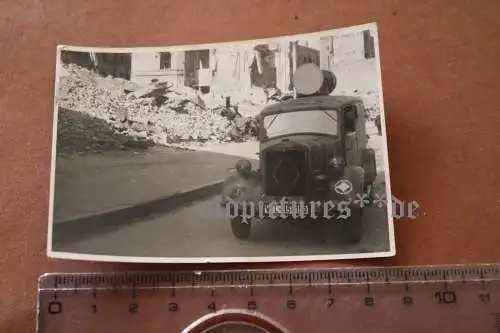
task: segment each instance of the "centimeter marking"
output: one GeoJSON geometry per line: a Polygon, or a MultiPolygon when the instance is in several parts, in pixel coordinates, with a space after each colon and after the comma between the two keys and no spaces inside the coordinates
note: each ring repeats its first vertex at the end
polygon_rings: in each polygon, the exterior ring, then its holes
{"type": "Polygon", "coordinates": [[[315,269],[232,270],[214,271],[119,272],[109,273],[49,273],[40,277],[38,289],[40,292],[47,291],[61,291],[70,290],[74,291],[86,289],[98,290],[107,289],[111,290],[124,289],[151,289],[168,288],[172,290],[172,296],[175,296],[175,289],[182,288],[210,288],[213,297],[218,287],[238,286],[250,288],[252,293],[256,287],[288,286],[291,295],[295,287],[326,285],[330,293],[332,286],[348,284],[355,285],[365,284],[369,292],[372,284],[404,284],[405,290],[409,290],[412,283],[443,283],[446,290],[450,282],[476,281],[481,283],[482,289],[487,281],[500,280],[500,264],[486,264],[484,265],[422,266],[406,267],[371,267],[349,268],[315,269]]]}

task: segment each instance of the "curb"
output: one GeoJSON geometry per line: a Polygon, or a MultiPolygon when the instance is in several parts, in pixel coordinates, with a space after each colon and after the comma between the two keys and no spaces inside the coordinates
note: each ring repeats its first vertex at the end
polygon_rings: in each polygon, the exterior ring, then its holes
{"type": "Polygon", "coordinates": [[[57,247],[53,244],[62,244],[70,242],[75,242],[89,236],[114,230],[124,225],[128,225],[141,222],[144,218],[154,214],[163,214],[177,210],[190,205],[194,202],[221,193],[223,181],[218,181],[201,186],[172,194],[167,196],[123,208],[92,215],[57,223],[53,223],[52,238],[52,249],[57,251],[57,247]]]}

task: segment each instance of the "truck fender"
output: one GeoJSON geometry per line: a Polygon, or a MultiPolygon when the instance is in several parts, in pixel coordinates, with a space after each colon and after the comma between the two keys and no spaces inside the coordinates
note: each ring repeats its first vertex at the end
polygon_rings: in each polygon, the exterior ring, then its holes
{"type": "Polygon", "coordinates": [[[245,178],[240,175],[236,174],[228,177],[222,184],[221,207],[228,209],[237,208],[240,212],[243,208],[258,204],[259,196],[259,191],[260,187],[253,181],[245,178]]]}
{"type": "Polygon", "coordinates": [[[347,194],[347,198],[353,203],[357,202],[363,196],[364,192],[365,176],[365,171],[363,167],[357,166],[351,166],[346,168],[344,172],[344,176],[352,185],[352,190],[347,194]]]}

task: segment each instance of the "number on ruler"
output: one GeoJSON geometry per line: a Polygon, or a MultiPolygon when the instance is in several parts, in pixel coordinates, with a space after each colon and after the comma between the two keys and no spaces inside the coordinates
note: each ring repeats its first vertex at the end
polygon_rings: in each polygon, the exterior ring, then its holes
{"type": "Polygon", "coordinates": [[[289,300],[286,302],[286,306],[287,308],[292,310],[296,308],[296,301],[294,300],[289,300]]]}
{"type": "Polygon", "coordinates": [[[482,303],[489,303],[491,298],[490,299],[490,294],[488,293],[482,293],[479,295],[479,299],[480,299],[482,303]]]}
{"type": "Polygon", "coordinates": [[[208,309],[211,311],[216,311],[216,306],[215,302],[211,302],[208,306],[208,309]]]}
{"type": "Polygon", "coordinates": [[[328,298],[327,301],[327,306],[328,308],[332,307],[335,301],[334,298],[328,298]]]}
{"type": "Polygon", "coordinates": [[[436,292],[434,295],[434,297],[438,299],[439,304],[450,304],[457,303],[457,300],[456,293],[452,291],[444,291],[442,292],[436,292]]]}
{"type": "Polygon", "coordinates": [[[62,303],[58,301],[53,301],[49,303],[48,308],[48,312],[51,314],[58,314],[62,312],[62,303]]]}
{"type": "Polygon", "coordinates": [[[169,303],[169,304],[168,308],[170,312],[177,312],[179,311],[178,304],[174,302],[173,302],[169,303]]]}
{"type": "Polygon", "coordinates": [[[257,303],[254,301],[249,301],[247,305],[248,310],[253,311],[257,309],[257,303]]]}
{"type": "Polygon", "coordinates": [[[374,304],[374,298],[370,296],[366,296],[368,297],[365,297],[364,302],[365,306],[373,306],[374,304]]]}
{"type": "Polygon", "coordinates": [[[412,305],[413,303],[413,298],[410,296],[404,296],[403,299],[403,304],[406,305],[412,305]]]}
{"type": "Polygon", "coordinates": [[[138,311],[139,306],[138,303],[130,303],[129,306],[129,312],[132,313],[137,313],[138,311]]]}
{"type": "Polygon", "coordinates": [[[92,313],[96,313],[97,311],[97,306],[98,305],[94,304],[92,306],[92,313]]]}

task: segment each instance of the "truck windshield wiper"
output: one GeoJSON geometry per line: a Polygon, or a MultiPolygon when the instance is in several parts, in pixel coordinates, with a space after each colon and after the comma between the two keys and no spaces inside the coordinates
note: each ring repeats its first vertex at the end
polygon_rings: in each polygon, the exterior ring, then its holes
{"type": "Polygon", "coordinates": [[[274,117],[266,128],[267,129],[271,128],[270,127],[274,122],[278,116],[279,115],[275,115],[274,117]]]}
{"type": "Polygon", "coordinates": [[[323,110],[323,114],[324,113],[330,118],[336,122],[337,122],[337,118],[334,117],[326,111],[323,110]]]}

